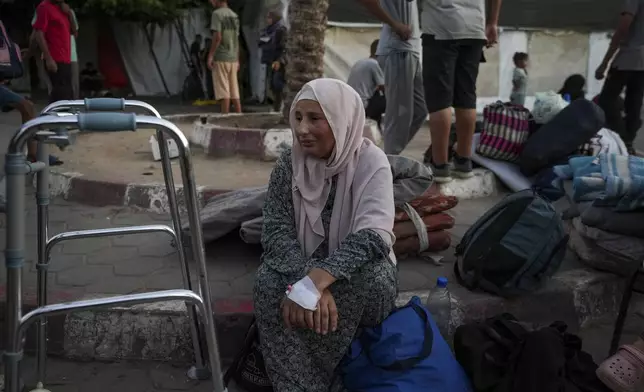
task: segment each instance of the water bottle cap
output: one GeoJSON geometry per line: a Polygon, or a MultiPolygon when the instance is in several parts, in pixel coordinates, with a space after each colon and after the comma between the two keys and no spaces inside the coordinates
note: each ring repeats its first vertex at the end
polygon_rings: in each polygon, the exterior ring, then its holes
{"type": "Polygon", "coordinates": [[[447,287],[448,281],[449,280],[445,277],[439,277],[437,280],[437,286],[442,288],[447,287]]]}

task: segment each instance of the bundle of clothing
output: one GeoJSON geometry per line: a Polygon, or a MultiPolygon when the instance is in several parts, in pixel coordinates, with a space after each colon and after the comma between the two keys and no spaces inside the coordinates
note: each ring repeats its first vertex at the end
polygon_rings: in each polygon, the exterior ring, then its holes
{"type": "Polygon", "coordinates": [[[644,257],[644,158],[614,154],[601,154],[596,157],[577,157],[569,159],[568,164],[554,167],[554,172],[562,179],[566,181],[564,188],[572,206],[566,214],[570,220],[570,246],[584,263],[594,268],[627,276],[640,266],[644,257]]]}
{"type": "Polygon", "coordinates": [[[396,241],[393,247],[395,255],[402,257],[429,252],[438,252],[448,249],[451,244],[451,238],[448,232],[455,224],[454,218],[445,212],[457,206],[458,200],[453,196],[446,196],[432,190],[402,206],[397,208],[393,230],[396,237],[396,241]]]}

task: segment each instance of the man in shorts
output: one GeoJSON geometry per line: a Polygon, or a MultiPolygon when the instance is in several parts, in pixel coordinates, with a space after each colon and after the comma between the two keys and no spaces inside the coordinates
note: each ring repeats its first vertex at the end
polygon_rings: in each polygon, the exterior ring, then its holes
{"type": "Polygon", "coordinates": [[[213,36],[207,63],[210,70],[212,71],[215,94],[215,98],[221,102],[221,113],[229,113],[231,101],[236,113],[241,113],[241,106],[239,89],[237,76],[239,69],[239,45],[240,23],[237,14],[228,7],[227,1],[223,0],[209,0],[215,9],[212,14],[211,21],[211,28],[213,36]]]}
{"type": "Polygon", "coordinates": [[[424,2],[421,17],[423,52],[423,77],[425,89],[425,99],[430,118],[429,122],[431,137],[431,165],[436,181],[444,183],[451,181],[452,175],[464,178],[472,177],[471,149],[476,121],[476,83],[484,46],[493,46],[498,40],[498,22],[501,0],[489,0],[486,16],[486,0],[451,0],[448,5],[431,1],[424,2]],[[457,141],[458,142],[452,170],[448,161],[449,135],[452,122],[452,106],[455,110],[457,141]]]}
{"type": "Polygon", "coordinates": [[[72,81],[72,59],[70,34],[76,34],[73,12],[63,0],[43,0],[38,6],[36,12],[36,19],[33,25],[35,32],[34,37],[43,55],[46,67],[52,88],[50,95],[50,102],[62,100],[70,100],[74,98],[74,93],[72,81]]]}

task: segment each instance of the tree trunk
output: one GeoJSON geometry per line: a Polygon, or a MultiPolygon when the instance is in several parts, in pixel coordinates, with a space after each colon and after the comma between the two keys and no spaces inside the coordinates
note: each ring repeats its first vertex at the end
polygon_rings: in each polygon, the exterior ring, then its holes
{"type": "Polygon", "coordinates": [[[283,111],[284,119],[288,125],[289,112],[294,98],[305,83],[323,76],[324,64],[324,41],[327,24],[327,12],[330,0],[290,0],[287,18],[290,26],[287,37],[286,48],[286,56],[287,62],[285,76],[286,81],[283,111]]]}

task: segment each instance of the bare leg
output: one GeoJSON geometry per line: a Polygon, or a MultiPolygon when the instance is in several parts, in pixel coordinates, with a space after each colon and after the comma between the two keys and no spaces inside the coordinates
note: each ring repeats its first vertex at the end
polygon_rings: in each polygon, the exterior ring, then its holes
{"type": "MultiPolygon", "coordinates": [[[[15,106],[21,115],[22,122],[23,124],[31,119],[35,118],[35,112],[33,104],[28,100],[24,99],[15,106]]],[[[37,142],[34,138],[28,142],[28,158],[35,158],[37,151],[37,142]]]]}
{"type": "Polygon", "coordinates": [[[221,99],[220,109],[222,114],[228,114],[230,111],[230,99],[228,98],[225,98],[221,99]]]}
{"type": "Polygon", "coordinates": [[[456,152],[459,157],[471,157],[471,150],[476,122],[476,109],[455,109],[456,124],[457,142],[456,152]]]}
{"type": "Polygon", "coordinates": [[[240,99],[231,99],[232,105],[233,103],[234,112],[237,113],[242,113],[242,111],[240,99]]]}
{"type": "Polygon", "coordinates": [[[451,125],[452,117],[450,108],[446,108],[430,114],[429,119],[429,123],[431,139],[432,155],[432,163],[438,165],[443,165],[448,163],[449,135],[451,125]]]}

